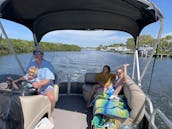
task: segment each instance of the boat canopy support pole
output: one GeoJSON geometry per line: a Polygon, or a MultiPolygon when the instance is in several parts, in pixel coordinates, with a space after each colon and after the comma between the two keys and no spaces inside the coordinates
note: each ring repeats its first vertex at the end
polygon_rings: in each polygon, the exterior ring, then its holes
{"type": "Polygon", "coordinates": [[[15,57],[17,61],[17,63],[18,63],[21,70],[24,75],[26,73],[17,55],[12,45],[11,44],[9,39],[2,24],[0,20],[0,25],[2,32],[4,35],[8,46],[15,57]]]}
{"type": "Polygon", "coordinates": [[[135,64],[136,60],[135,48],[134,51],[134,56],[133,63],[132,76],[133,81],[135,77],[135,69],[136,63],[135,64]]]}
{"type": "Polygon", "coordinates": [[[136,65],[137,73],[137,82],[138,86],[142,87],[141,86],[140,73],[140,68],[139,64],[138,51],[139,41],[139,37],[138,35],[136,40],[135,47],[134,56],[133,69],[132,78],[134,78],[135,69],[135,65],[136,65]]]}
{"type": "Polygon", "coordinates": [[[68,79],[67,88],[67,94],[70,94],[71,92],[71,75],[69,74],[67,74],[67,81],[68,79]]]}
{"type": "Polygon", "coordinates": [[[40,50],[40,48],[39,44],[37,40],[36,34],[34,32],[33,34],[34,42],[36,50],[40,50]]]}
{"type": "MultiPolygon", "coordinates": [[[[33,36],[35,47],[36,50],[40,50],[40,48],[39,44],[37,40],[36,34],[34,33],[33,32],[33,36]]],[[[31,63],[33,59],[33,54],[29,62],[29,65],[31,63]]]]}
{"type": "Polygon", "coordinates": [[[155,54],[158,44],[160,40],[161,34],[162,36],[163,26],[163,20],[161,17],[160,22],[160,27],[157,39],[155,41],[153,49],[151,54],[145,66],[141,75],[141,81],[142,81],[146,71],[147,71],[147,69],[151,61],[151,59],[152,59],[154,54],[155,54]]]}

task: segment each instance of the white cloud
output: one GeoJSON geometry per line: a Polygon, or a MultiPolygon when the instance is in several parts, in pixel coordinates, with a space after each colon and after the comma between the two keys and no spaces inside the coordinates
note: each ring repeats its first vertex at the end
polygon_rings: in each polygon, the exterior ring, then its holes
{"type": "Polygon", "coordinates": [[[162,37],[167,37],[165,36],[171,35],[172,37],[172,32],[170,32],[163,34],[162,37]]]}
{"type": "Polygon", "coordinates": [[[94,31],[81,31],[65,30],[66,31],[62,30],[64,31],[54,31],[49,33],[43,37],[43,41],[56,42],[66,43],[79,45],[80,46],[93,46],[91,47],[99,46],[100,44],[104,45],[108,45],[114,43],[125,43],[127,39],[128,38],[132,36],[126,35],[126,33],[122,33],[115,31],[104,31],[100,30],[94,31]]]}

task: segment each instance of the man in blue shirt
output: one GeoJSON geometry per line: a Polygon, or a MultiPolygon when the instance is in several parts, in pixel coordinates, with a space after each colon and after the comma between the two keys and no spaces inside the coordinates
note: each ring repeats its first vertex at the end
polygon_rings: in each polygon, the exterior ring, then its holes
{"type": "Polygon", "coordinates": [[[40,80],[36,82],[34,82],[33,81],[32,86],[37,89],[38,89],[38,92],[43,95],[46,95],[49,99],[51,103],[51,111],[52,109],[52,112],[55,107],[55,101],[53,83],[55,79],[54,73],[54,69],[51,63],[43,59],[44,55],[44,53],[40,50],[36,50],[34,51],[33,52],[34,58],[35,60],[29,64],[28,68],[32,67],[30,66],[34,66],[38,69],[37,78],[40,80]]]}

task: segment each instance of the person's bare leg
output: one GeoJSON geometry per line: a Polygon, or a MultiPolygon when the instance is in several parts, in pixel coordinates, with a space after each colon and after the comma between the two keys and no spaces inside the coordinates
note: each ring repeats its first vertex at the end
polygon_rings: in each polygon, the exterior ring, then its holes
{"type": "Polygon", "coordinates": [[[51,111],[52,113],[55,107],[55,101],[54,92],[50,90],[48,91],[47,91],[45,95],[48,97],[51,103],[51,111]]]}
{"type": "Polygon", "coordinates": [[[119,79],[119,80],[116,85],[116,88],[114,94],[116,96],[119,94],[124,84],[124,80],[126,79],[123,78],[119,79]]]}
{"type": "Polygon", "coordinates": [[[48,92],[47,90],[45,95],[49,98],[49,99],[51,103],[51,114],[49,119],[52,124],[54,125],[54,122],[53,111],[55,107],[55,100],[54,91],[49,90],[48,92]]]}

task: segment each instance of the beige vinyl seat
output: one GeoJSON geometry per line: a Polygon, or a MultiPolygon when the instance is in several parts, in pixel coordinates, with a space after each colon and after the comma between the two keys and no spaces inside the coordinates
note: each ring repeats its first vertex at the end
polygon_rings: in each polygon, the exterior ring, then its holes
{"type": "Polygon", "coordinates": [[[27,129],[34,129],[34,128],[36,125],[44,116],[49,117],[50,117],[51,109],[51,104],[48,98],[48,97],[41,95],[36,95],[32,96],[22,96],[20,97],[23,114],[24,120],[24,128],[27,129]]]}
{"type": "Polygon", "coordinates": [[[88,101],[89,95],[91,91],[93,85],[97,84],[96,77],[98,73],[86,73],[85,76],[85,82],[82,88],[83,88],[83,96],[86,102],[88,101]]]}
{"type": "Polygon", "coordinates": [[[56,83],[54,86],[54,90],[55,102],[57,102],[59,97],[59,87],[56,83]]]}
{"type": "Polygon", "coordinates": [[[131,110],[129,118],[123,122],[123,124],[130,125],[130,124],[134,124],[134,126],[137,126],[143,118],[144,117],[145,109],[145,105],[146,97],[144,93],[138,85],[129,77],[127,77],[127,80],[125,86],[123,87],[124,95],[125,95],[127,99],[128,105],[129,106],[131,110]]]}
{"type": "MultiPolygon", "coordinates": [[[[48,118],[50,117],[51,109],[51,104],[47,96],[39,95],[35,95],[31,96],[21,96],[20,98],[23,112],[24,120],[24,125],[25,129],[34,129],[34,128],[39,121],[44,117],[48,117],[48,118]]],[[[54,91],[55,99],[56,103],[58,101],[59,93],[59,88],[57,84],[54,85],[54,91]]]]}
{"type": "Polygon", "coordinates": [[[54,84],[54,90],[55,102],[57,102],[59,97],[59,92],[58,79],[58,75],[55,73],[54,72],[55,77],[54,84]]]}

